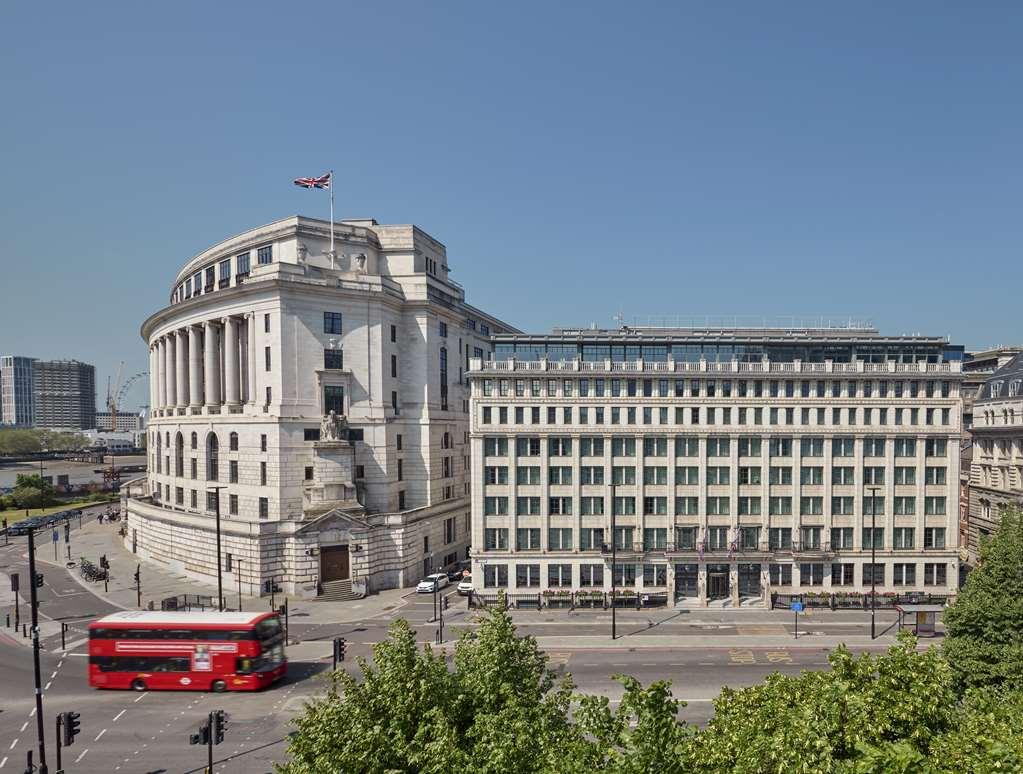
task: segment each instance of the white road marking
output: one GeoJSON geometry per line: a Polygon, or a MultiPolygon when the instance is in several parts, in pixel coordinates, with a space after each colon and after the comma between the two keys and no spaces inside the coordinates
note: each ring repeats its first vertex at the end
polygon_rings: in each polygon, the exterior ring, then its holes
{"type": "Polygon", "coordinates": [[[22,726],[20,731],[23,732],[25,731],[28,725],[28,721],[26,721],[22,726]]]}
{"type": "Polygon", "coordinates": [[[50,680],[54,679],[57,675],[57,672],[56,670],[52,672],[50,680]]]}
{"type": "Polygon", "coordinates": [[[9,750],[11,750],[15,747],[19,740],[19,738],[15,738],[12,742],[9,748],[9,750]]]}
{"type": "Polygon", "coordinates": [[[127,709],[123,709],[114,717],[112,722],[116,722],[119,718],[125,714],[126,710],[127,709]]]}
{"type": "Polygon", "coordinates": [[[98,742],[100,738],[104,735],[107,730],[108,729],[104,728],[99,733],[94,740],[94,742],[98,742]]]}
{"type": "Polygon", "coordinates": [[[52,684],[52,680],[50,681],[48,681],[44,687],[44,691],[49,689],[52,684]]]}
{"type": "Polygon", "coordinates": [[[148,692],[143,692],[139,697],[134,700],[134,703],[137,703],[143,699],[147,694],[148,696],[148,692]]]}
{"type": "Polygon", "coordinates": [[[76,759],[75,762],[76,764],[80,762],[84,757],[85,755],[89,750],[89,748],[85,748],[79,755],[76,759]]]}
{"type": "Polygon", "coordinates": [[[29,717],[34,717],[36,712],[36,708],[34,707],[33,707],[29,714],[29,717]]]}
{"type": "Polygon", "coordinates": [[[0,759],[0,768],[4,767],[8,759],[9,758],[5,755],[1,761],[0,759]]]}

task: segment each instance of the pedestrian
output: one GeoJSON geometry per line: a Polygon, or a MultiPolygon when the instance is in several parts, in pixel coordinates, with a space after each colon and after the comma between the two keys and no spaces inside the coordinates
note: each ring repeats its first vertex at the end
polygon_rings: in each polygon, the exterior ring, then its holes
{"type": "Polygon", "coordinates": [[[101,511],[98,515],[98,520],[99,524],[102,524],[103,522],[103,514],[101,511]]]}

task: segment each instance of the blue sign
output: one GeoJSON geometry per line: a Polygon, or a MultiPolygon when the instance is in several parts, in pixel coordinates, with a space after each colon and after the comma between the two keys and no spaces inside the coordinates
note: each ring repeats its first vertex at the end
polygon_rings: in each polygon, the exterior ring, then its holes
{"type": "Polygon", "coordinates": [[[797,601],[793,601],[790,605],[790,609],[797,614],[803,612],[804,606],[802,602],[797,601]]]}
{"type": "Polygon", "coordinates": [[[53,530],[52,535],[52,541],[55,543],[59,542],[58,541],[58,532],[57,530],[53,530]]]}

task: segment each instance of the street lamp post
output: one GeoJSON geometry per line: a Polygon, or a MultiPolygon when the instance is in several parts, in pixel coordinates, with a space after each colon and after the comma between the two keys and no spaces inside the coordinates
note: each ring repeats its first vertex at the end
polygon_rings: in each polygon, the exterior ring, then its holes
{"type": "Polygon", "coordinates": [[[209,487],[207,491],[213,490],[215,497],[216,539],[217,571],[218,599],[218,610],[222,612],[224,608],[223,581],[222,573],[221,515],[219,491],[227,486],[216,486],[214,487],[209,487]]]}
{"type": "Polygon", "coordinates": [[[876,531],[876,499],[878,488],[874,487],[870,489],[871,495],[872,526],[871,531],[871,639],[876,639],[876,531]]]}
{"type": "Polygon", "coordinates": [[[616,579],[615,575],[616,563],[616,531],[615,508],[615,500],[616,486],[613,480],[613,468],[612,471],[612,481],[610,485],[611,535],[611,620],[611,632],[612,640],[616,640],[616,579]]]}
{"type": "Polygon", "coordinates": [[[30,594],[34,679],[35,706],[37,725],[37,732],[39,763],[37,770],[38,774],[47,774],[43,712],[41,680],[40,649],[38,621],[37,576],[36,571],[34,529],[29,528],[27,536],[28,544],[30,594]]]}

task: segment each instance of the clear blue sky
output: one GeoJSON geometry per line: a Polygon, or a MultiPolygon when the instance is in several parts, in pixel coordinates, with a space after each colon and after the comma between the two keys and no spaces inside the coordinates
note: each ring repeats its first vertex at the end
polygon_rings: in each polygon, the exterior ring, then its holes
{"type": "Polygon", "coordinates": [[[849,315],[870,319],[884,331],[947,334],[968,348],[1023,340],[1020,312],[1023,183],[1022,6],[1018,3],[358,3],[176,3],[8,4],[0,34],[4,113],[0,126],[0,247],[6,284],[0,306],[0,351],[95,362],[99,392],[122,357],[129,373],[147,367],[138,325],[166,301],[171,279],[186,258],[226,236],[289,214],[326,215],[325,196],[292,187],[291,178],[336,169],[338,214],[419,224],[447,245],[454,277],[466,286],[471,302],[525,329],[609,323],[620,308],[627,317],[668,314],[849,315]]]}

